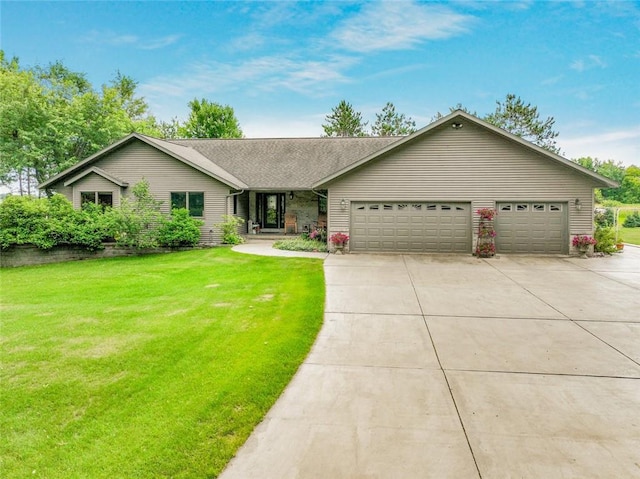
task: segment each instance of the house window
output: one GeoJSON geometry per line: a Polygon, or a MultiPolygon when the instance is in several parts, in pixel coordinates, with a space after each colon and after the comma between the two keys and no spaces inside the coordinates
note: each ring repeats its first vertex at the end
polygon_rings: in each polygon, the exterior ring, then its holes
{"type": "MultiPolygon", "coordinates": [[[[321,214],[326,214],[327,212],[327,199],[326,197],[318,196],[318,213],[321,214]]],[[[360,208],[358,209],[362,209],[364,208],[360,208]]]]}
{"type": "Polygon", "coordinates": [[[553,212],[557,212],[562,211],[562,205],[560,204],[550,204],[549,206],[549,210],[553,212]]]}
{"type": "Polygon", "coordinates": [[[171,192],[171,209],[186,208],[189,212],[190,216],[200,217],[204,216],[204,192],[171,192]]]}
{"type": "Polygon", "coordinates": [[[545,210],[545,205],[543,204],[533,204],[533,211],[536,212],[544,212],[545,210]]]}
{"type": "Polygon", "coordinates": [[[81,202],[81,206],[90,203],[99,205],[103,207],[113,207],[113,192],[81,192],[80,194],[81,202]]]}

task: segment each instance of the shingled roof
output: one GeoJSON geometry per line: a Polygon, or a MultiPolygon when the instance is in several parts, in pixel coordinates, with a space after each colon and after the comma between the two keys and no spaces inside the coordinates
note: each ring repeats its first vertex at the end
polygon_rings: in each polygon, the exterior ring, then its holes
{"type": "Polygon", "coordinates": [[[290,190],[310,189],[314,183],[398,141],[400,137],[346,137],[334,138],[324,137],[320,138],[241,139],[196,139],[164,140],[172,143],[193,149],[255,190],[279,189],[290,190]]]}

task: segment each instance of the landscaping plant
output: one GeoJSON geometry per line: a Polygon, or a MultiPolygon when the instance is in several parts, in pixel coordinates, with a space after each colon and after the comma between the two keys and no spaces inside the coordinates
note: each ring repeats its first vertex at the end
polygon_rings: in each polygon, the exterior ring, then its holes
{"type": "Polygon", "coordinates": [[[161,246],[175,247],[188,246],[194,246],[199,243],[201,232],[200,228],[205,222],[191,217],[187,209],[182,208],[180,209],[174,209],[170,218],[163,221],[158,232],[158,241],[161,246]]]}
{"type": "Polygon", "coordinates": [[[223,222],[215,225],[216,227],[220,228],[222,235],[222,241],[224,244],[235,245],[243,243],[244,241],[243,237],[239,234],[238,229],[244,222],[244,219],[238,217],[233,215],[222,215],[223,222]]]}

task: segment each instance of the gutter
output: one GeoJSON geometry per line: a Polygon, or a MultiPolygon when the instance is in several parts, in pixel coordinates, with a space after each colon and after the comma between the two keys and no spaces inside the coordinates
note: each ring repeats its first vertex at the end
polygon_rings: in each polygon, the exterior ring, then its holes
{"type": "Polygon", "coordinates": [[[244,193],[245,191],[245,189],[243,189],[239,191],[239,192],[227,194],[225,197],[225,211],[228,216],[229,212],[229,203],[228,199],[235,196],[238,196],[244,193]]]}

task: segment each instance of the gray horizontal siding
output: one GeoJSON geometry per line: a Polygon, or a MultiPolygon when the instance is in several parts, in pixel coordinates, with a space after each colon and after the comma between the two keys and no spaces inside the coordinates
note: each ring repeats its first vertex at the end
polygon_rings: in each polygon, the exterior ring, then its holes
{"type": "Polygon", "coordinates": [[[72,185],[72,201],[74,208],[80,208],[81,204],[81,192],[111,192],[113,195],[113,206],[119,206],[120,202],[121,188],[117,185],[99,175],[92,173],[80,179],[72,185]]]}
{"type": "MultiPolygon", "coordinates": [[[[474,210],[487,206],[494,206],[496,201],[530,200],[567,202],[569,206],[569,227],[571,234],[592,232],[593,181],[568,167],[501,136],[467,122],[460,131],[445,126],[379,159],[374,160],[334,181],[329,186],[330,232],[348,231],[350,206],[343,210],[340,206],[341,198],[350,201],[470,201],[474,210]],[[574,208],[575,198],[580,198],[582,205],[581,212],[574,208]]],[[[478,223],[474,217],[474,227],[478,223]]]]}
{"type": "MultiPolygon", "coordinates": [[[[170,213],[170,192],[181,191],[204,192],[205,204],[203,220],[205,224],[201,229],[203,242],[220,242],[221,238],[219,229],[213,226],[222,221],[222,215],[226,213],[227,196],[229,192],[228,186],[169,156],[142,142],[133,142],[90,165],[99,167],[114,176],[128,182],[130,186],[124,189],[123,195],[129,195],[133,186],[144,178],[149,181],[151,192],[156,199],[163,202],[161,209],[164,213],[170,213]]],[[[56,191],[62,186],[62,182],[51,186],[56,191]]],[[[80,189],[74,184],[74,197],[80,189]]],[[[86,184],[79,181],[79,183],[83,192],[86,184]]],[[[97,175],[88,175],[92,177],[97,175]]]]}

